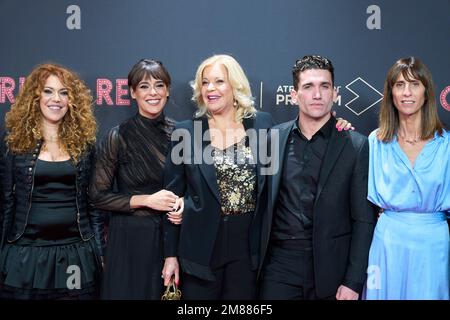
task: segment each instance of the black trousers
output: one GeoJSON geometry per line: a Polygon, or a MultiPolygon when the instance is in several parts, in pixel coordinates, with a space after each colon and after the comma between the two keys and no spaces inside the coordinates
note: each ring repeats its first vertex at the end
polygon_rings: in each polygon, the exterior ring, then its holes
{"type": "Polygon", "coordinates": [[[256,270],[252,270],[250,255],[249,240],[249,230],[253,215],[253,213],[247,213],[238,215],[222,216],[219,229],[210,265],[215,277],[215,281],[210,281],[198,278],[189,274],[183,273],[181,287],[183,299],[190,300],[244,300],[256,298],[256,270]]]}
{"type": "Polygon", "coordinates": [[[310,241],[298,240],[285,240],[271,243],[263,268],[259,294],[261,300],[313,300],[318,299],[315,292],[314,269],[312,246],[310,241]]]}

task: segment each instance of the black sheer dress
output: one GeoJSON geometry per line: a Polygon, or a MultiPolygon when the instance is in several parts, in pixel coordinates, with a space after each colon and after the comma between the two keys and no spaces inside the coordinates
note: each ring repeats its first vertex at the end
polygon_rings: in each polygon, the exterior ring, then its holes
{"type": "Polygon", "coordinates": [[[134,210],[130,208],[130,198],[134,195],[151,194],[163,189],[163,172],[164,164],[169,147],[170,138],[175,122],[161,114],[157,119],[149,119],[138,114],[111,130],[102,143],[95,166],[90,195],[95,206],[101,209],[110,211],[111,215],[108,230],[107,246],[101,295],[102,299],[160,299],[162,294],[163,286],[161,275],[164,261],[162,247],[162,219],[164,212],[144,208],[134,210]]]}

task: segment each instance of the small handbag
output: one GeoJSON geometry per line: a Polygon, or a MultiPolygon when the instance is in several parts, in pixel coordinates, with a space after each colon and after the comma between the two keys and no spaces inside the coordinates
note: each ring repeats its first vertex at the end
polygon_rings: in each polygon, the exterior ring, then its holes
{"type": "Polygon", "coordinates": [[[180,300],[182,295],[182,294],[175,282],[173,278],[172,278],[164,293],[161,298],[161,300],[180,300]]]}

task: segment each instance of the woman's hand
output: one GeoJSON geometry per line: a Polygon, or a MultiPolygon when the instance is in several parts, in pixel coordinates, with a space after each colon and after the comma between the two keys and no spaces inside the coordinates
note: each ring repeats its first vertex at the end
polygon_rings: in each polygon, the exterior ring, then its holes
{"type": "Polygon", "coordinates": [[[184,198],[182,197],[176,200],[175,206],[173,209],[173,211],[167,213],[168,219],[172,223],[177,225],[182,223],[182,215],[184,208],[184,198]]]}
{"type": "Polygon", "coordinates": [[[178,261],[176,257],[166,257],[165,260],[164,266],[162,272],[162,277],[164,280],[164,286],[168,286],[170,283],[171,278],[174,277],[174,280],[177,286],[179,285],[179,266],[178,261]]]}
{"type": "Polygon", "coordinates": [[[133,209],[137,208],[146,207],[151,208],[155,210],[169,212],[167,211],[172,211],[175,206],[178,196],[172,192],[164,189],[150,195],[135,195],[131,197],[130,202],[130,207],[133,209]]]}
{"type": "MultiPolygon", "coordinates": [[[[355,130],[355,129],[350,122],[344,119],[339,117],[340,118],[336,118],[337,119],[336,128],[339,131],[345,130],[343,131],[351,130],[355,130]]],[[[333,110],[332,114],[335,118],[336,117],[336,112],[334,111],[333,110]]]]}

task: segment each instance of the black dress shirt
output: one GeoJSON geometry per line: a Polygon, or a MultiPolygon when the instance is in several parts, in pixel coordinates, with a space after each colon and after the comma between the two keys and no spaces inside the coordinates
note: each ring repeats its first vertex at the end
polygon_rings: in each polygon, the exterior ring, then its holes
{"type": "Polygon", "coordinates": [[[333,118],[323,125],[321,129],[314,134],[310,140],[305,137],[298,126],[298,117],[288,139],[280,186],[272,230],[272,239],[276,241],[279,240],[312,240],[313,213],[313,209],[322,162],[326,152],[328,143],[333,129],[333,118]]]}

